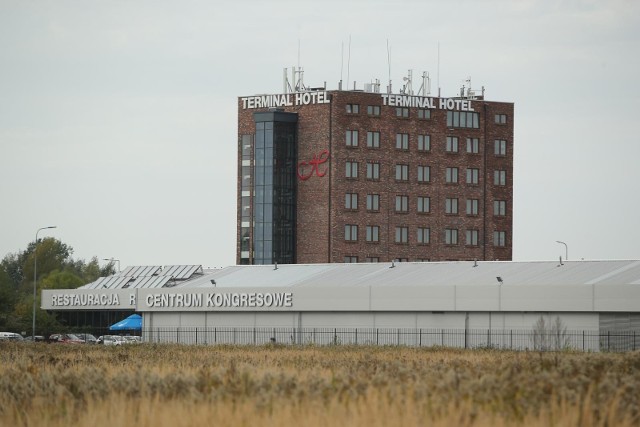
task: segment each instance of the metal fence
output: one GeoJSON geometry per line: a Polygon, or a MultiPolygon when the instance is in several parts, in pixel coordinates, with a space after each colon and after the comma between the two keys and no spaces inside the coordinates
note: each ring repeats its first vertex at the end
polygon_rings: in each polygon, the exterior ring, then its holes
{"type": "Polygon", "coordinates": [[[301,345],[359,345],[429,347],[474,348],[492,348],[501,349],[555,351],[567,349],[585,351],[628,351],[640,349],[640,331],[595,331],[589,330],[573,331],[469,329],[424,329],[390,328],[317,328],[213,327],[163,327],[146,329],[141,332],[143,342],[160,343],[257,345],[272,344],[301,345]]]}

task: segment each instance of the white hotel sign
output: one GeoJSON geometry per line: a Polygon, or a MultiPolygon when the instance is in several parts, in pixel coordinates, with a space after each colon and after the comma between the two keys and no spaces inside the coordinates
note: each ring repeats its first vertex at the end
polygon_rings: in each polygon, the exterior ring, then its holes
{"type": "MultiPolygon", "coordinates": [[[[331,98],[326,91],[320,91],[316,92],[300,92],[292,94],[281,94],[259,95],[241,98],[243,109],[256,109],[298,106],[314,104],[327,104],[331,102],[331,98]]],[[[383,106],[402,107],[415,107],[419,108],[462,111],[475,111],[470,100],[466,99],[452,98],[440,98],[405,95],[380,94],[383,106]]]]}

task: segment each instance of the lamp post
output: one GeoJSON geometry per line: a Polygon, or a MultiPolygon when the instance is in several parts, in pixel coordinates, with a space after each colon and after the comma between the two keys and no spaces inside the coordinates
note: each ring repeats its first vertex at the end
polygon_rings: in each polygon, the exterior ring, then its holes
{"type": "Polygon", "coordinates": [[[34,274],[33,297],[33,308],[32,331],[32,336],[33,342],[35,342],[36,316],[36,296],[37,274],[37,252],[38,238],[38,234],[41,230],[58,228],[55,226],[49,226],[47,227],[43,227],[38,229],[36,233],[34,251],[34,274]]]}
{"type": "Polygon", "coordinates": [[[104,261],[115,262],[113,261],[117,262],[118,268],[118,273],[120,273],[120,260],[118,259],[111,258],[109,259],[103,259],[103,261],[104,261]]]}
{"type": "Polygon", "coordinates": [[[565,260],[568,260],[568,247],[566,243],[562,241],[556,241],[556,243],[563,244],[565,247],[565,260]]]}

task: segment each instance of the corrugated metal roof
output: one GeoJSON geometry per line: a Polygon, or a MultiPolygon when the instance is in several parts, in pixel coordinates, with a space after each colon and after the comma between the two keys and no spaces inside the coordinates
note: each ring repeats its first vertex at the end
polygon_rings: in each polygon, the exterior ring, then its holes
{"type": "Polygon", "coordinates": [[[275,266],[271,265],[255,266],[232,266],[217,270],[204,272],[201,266],[192,265],[159,267],[155,266],[130,267],[118,275],[101,278],[94,282],[83,286],[83,290],[105,288],[111,289],[130,288],[157,288],[171,286],[192,287],[307,287],[372,286],[378,287],[395,286],[478,285],[495,285],[499,276],[504,286],[537,285],[592,285],[623,284],[640,285],[640,260],[620,260],[616,261],[564,261],[562,266],[556,261],[528,262],[439,262],[417,263],[391,263],[329,264],[292,264],[275,266]]]}
{"type": "Polygon", "coordinates": [[[131,279],[130,277],[116,276],[110,276],[106,277],[101,277],[95,281],[86,285],[82,286],[83,289],[99,289],[103,288],[112,289],[121,288],[128,283],[131,279]]]}
{"type": "Polygon", "coordinates": [[[171,266],[166,266],[163,270],[162,266],[130,266],[118,274],[106,277],[102,277],[95,281],[79,288],[82,289],[95,289],[106,288],[110,289],[133,288],[160,288],[170,283],[174,286],[176,280],[181,281],[188,280],[196,276],[200,276],[204,273],[201,265],[173,265],[171,266]]]}
{"type": "Polygon", "coordinates": [[[170,276],[177,280],[183,280],[191,278],[195,274],[202,274],[203,270],[201,265],[174,265],[170,266],[165,266],[162,272],[162,276],[170,276]]]}
{"type": "Polygon", "coordinates": [[[619,261],[564,261],[562,266],[557,262],[546,261],[538,262],[443,262],[413,263],[396,263],[392,269],[390,263],[366,264],[333,264],[279,265],[276,270],[273,265],[259,266],[231,266],[183,283],[180,287],[212,287],[211,279],[216,281],[215,287],[282,287],[315,286],[334,287],[345,286],[413,286],[452,285],[494,285],[498,283],[497,277],[502,278],[502,284],[506,286],[533,285],[560,285],[621,284],[640,284],[640,261],[635,260],[619,261]]]}
{"type": "Polygon", "coordinates": [[[151,276],[149,277],[141,277],[129,284],[128,288],[160,288],[164,286],[168,282],[171,280],[171,276],[151,276]]]}
{"type": "Polygon", "coordinates": [[[162,270],[162,266],[129,266],[122,272],[117,274],[123,276],[131,276],[138,277],[158,275],[161,270],[162,270]]]}

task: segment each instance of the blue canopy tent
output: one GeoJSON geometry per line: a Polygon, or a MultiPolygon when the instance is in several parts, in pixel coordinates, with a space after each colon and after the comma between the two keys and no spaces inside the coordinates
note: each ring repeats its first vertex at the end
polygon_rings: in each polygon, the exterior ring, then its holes
{"type": "Polygon", "coordinates": [[[137,330],[142,330],[142,317],[137,314],[132,314],[127,318],[112,325],[108,328],[112,331],[137,330]]]}

